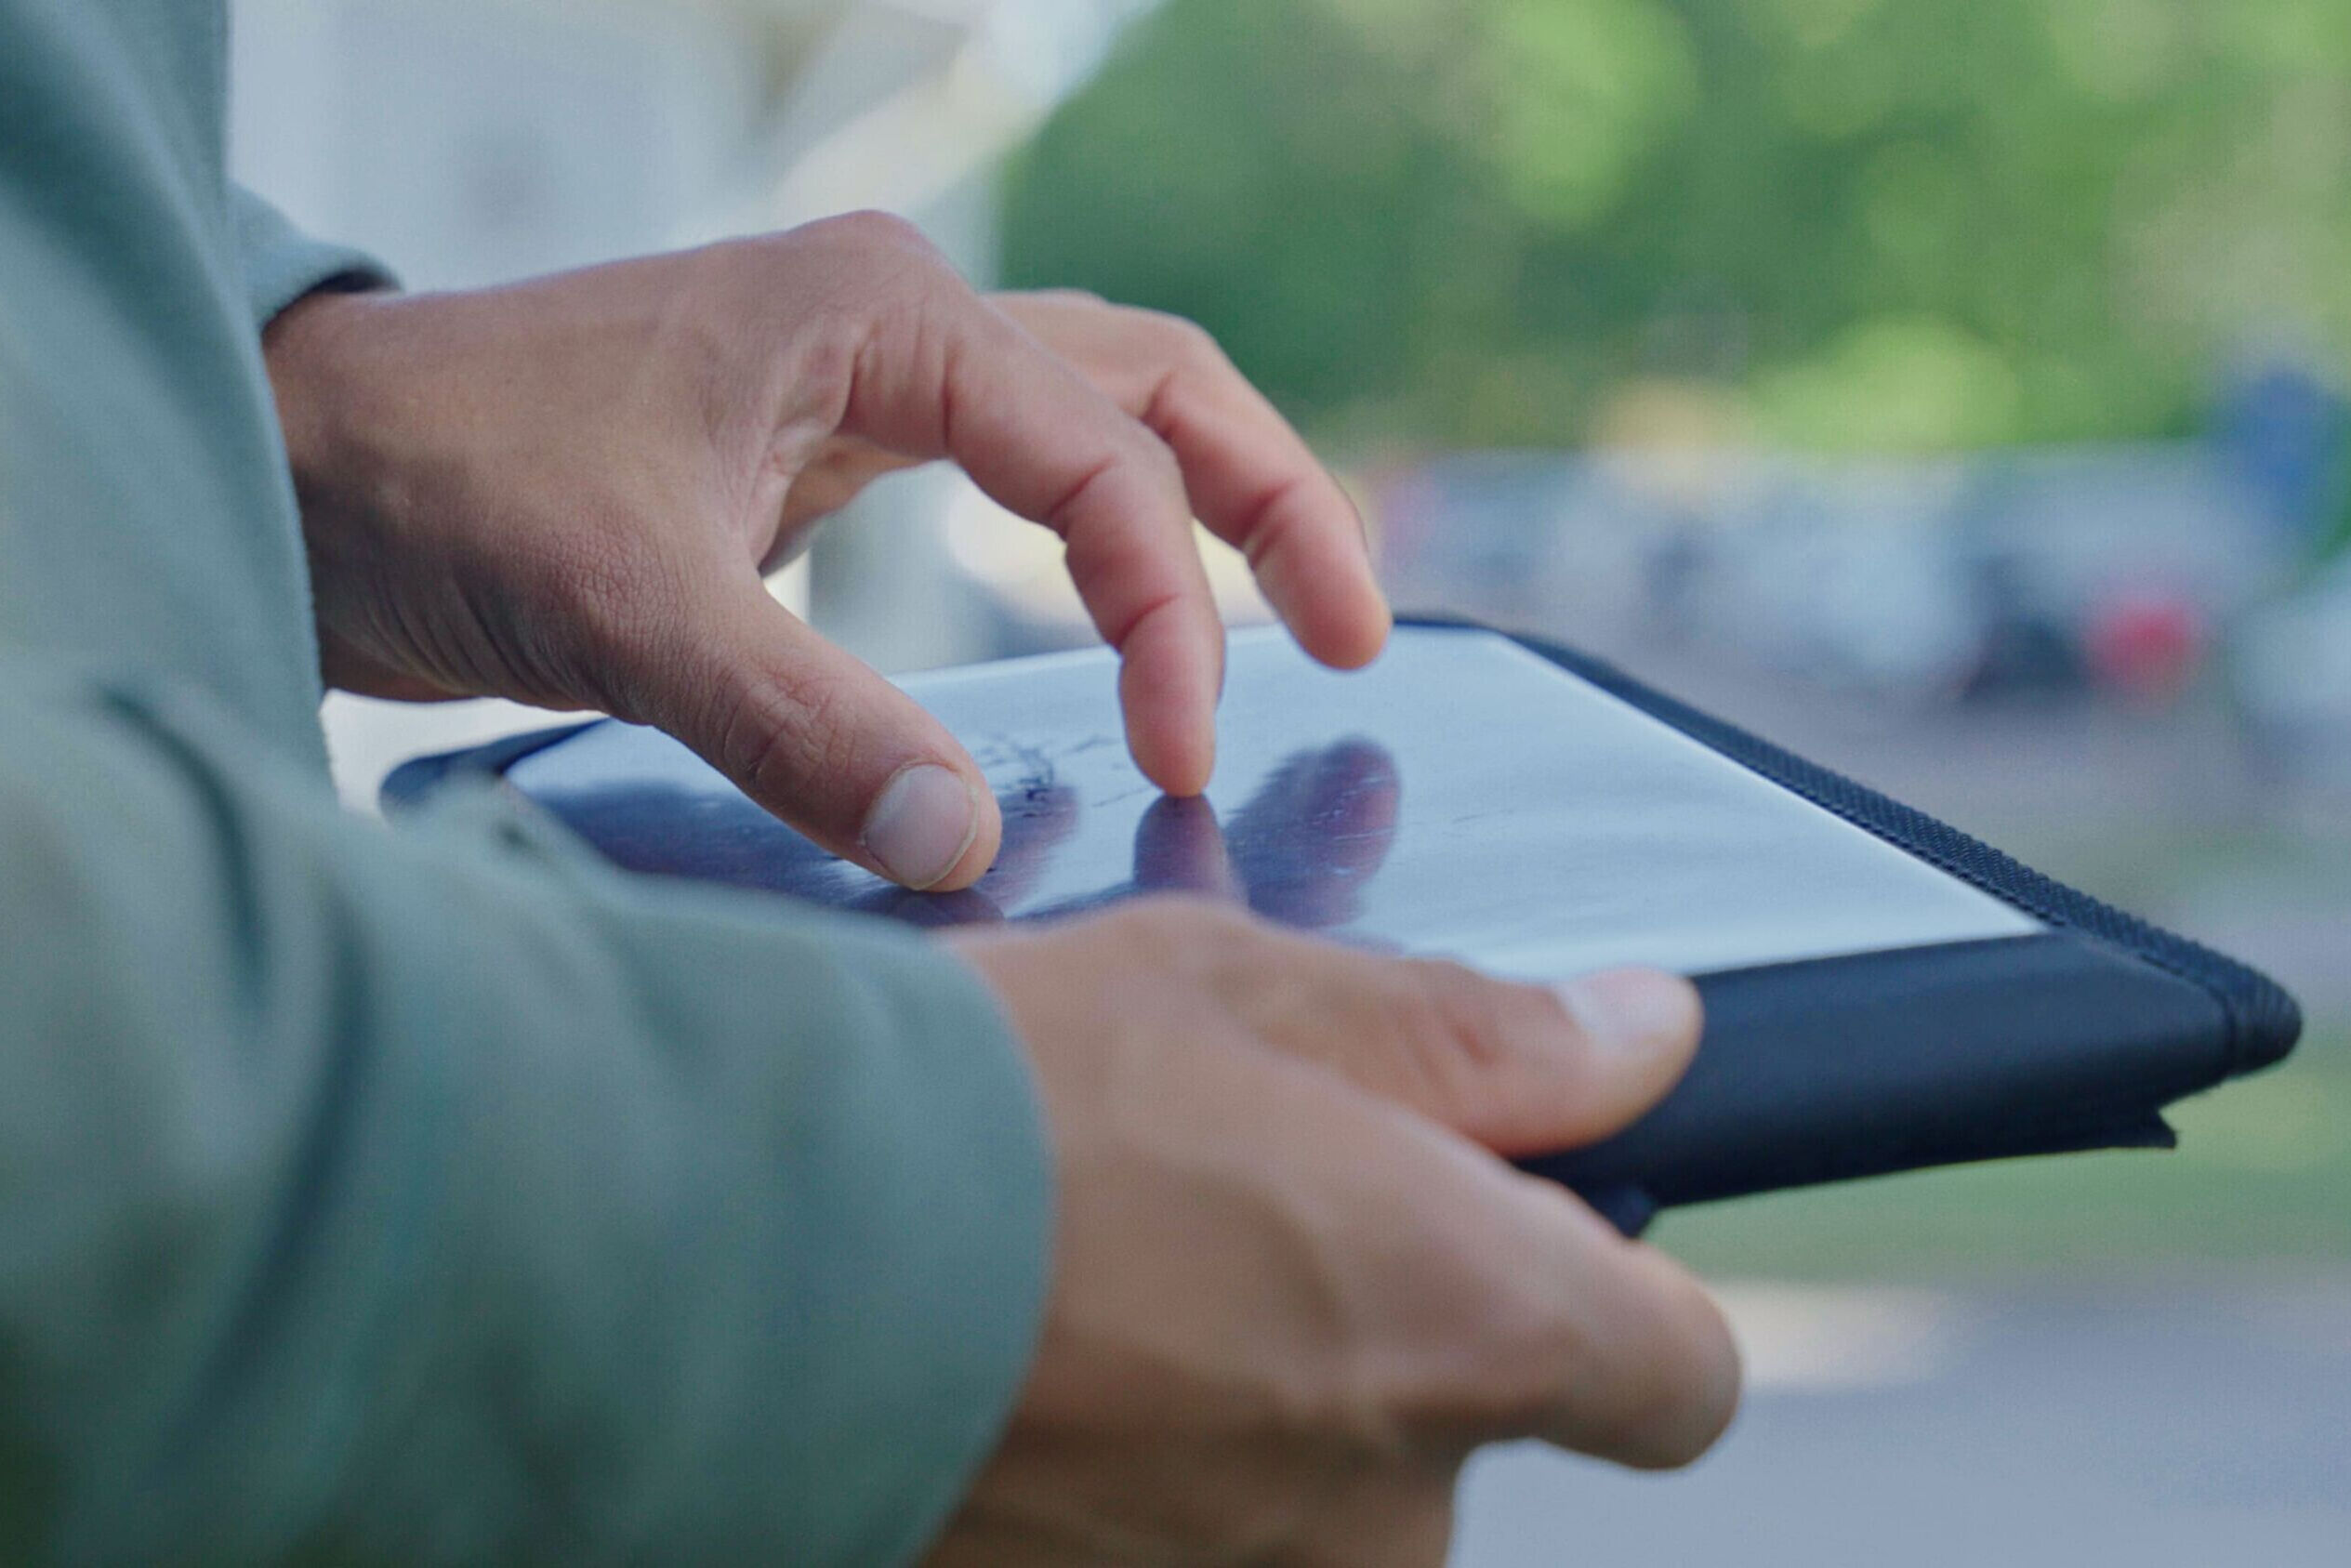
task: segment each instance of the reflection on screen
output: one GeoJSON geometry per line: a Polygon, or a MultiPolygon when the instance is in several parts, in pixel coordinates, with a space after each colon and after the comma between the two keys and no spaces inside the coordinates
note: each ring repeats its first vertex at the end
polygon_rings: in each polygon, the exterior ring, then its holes
{"type": "Polygon", "coordinates": [[[602,724],[522,762],[509,778],[625,867],[750,887],[924,924],[1063,916],[1144,893],[1181,891],[1244,903],[1268,918],[1358,942],[1460,957],[1499,972],[1548,977],[1621,961],[1657,962],[1692,972],[1872,949],[2022,934],[2040,929],[2029,919],[1767,782],[1500,637],[1469,630],[1407,627],[1372,670],[1348,676],[1319,669],[1271,631],[1235,638],[1215,784],[1198,800],[1163,797],[1134,771],[1119,732],[1111,657],[1090,651],[911,678],[904,685],[968,744],[993,784],[1006,822],[999,861],[973,889],[946,895],[908,893],[828,854],[776,822],[673,741],[630,726],[602,724]]]}

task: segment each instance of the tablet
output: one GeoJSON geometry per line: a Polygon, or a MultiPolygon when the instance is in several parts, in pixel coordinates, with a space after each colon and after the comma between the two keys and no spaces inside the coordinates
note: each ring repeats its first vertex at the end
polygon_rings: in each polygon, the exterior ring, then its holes
{"type": "Polygon", "coordinates": [[[1696,977],[1708,1003],[1709,1033],[1687,1079],[1651,1116],[1607,1144],[1528,1164],[1572,1185],[1630,1231],[1662,1206],[1998,1155],[2169,1143],[2164,1104],[2282,1057],[2300,1029],[2293,1003],[2259,974],[2052,882],[1959,833],[1671,700],[1574,652],[1463,625],[1406,624],[1372,668],[1342,675],[1315,665],[1272,628],[1233,637],[1215,783],[1201,799],[1163,797],[1137,773],[1124,744],[1111,653],[1094,649],[934,672],[901,683],[969,747],[995,787],[1006,825],[999,861],[971,890],[911,894],[824,852],[762,811],[694,755],[659,732],[610,721],[406,767],[386,787],[393,805],[494,771],[625,868],[732,884],[923,924],[1059,918],[1149,892],[1184,891],[1246,904],[1266,918],[1373,949],[1446,956],[1515,979],[1555,980],[1614,964],[1655,964],[1696,977]]]}

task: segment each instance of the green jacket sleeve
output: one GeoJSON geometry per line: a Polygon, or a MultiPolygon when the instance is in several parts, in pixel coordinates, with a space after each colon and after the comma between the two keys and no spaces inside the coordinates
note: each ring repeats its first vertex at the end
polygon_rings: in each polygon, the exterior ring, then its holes
{"type": "Polygon", "coordinates": [[[213,700],[149,676],[102,677],[0,659],[0,1559],[103,1563],[898,1564],[921,1549],[991,1446],[1026,1366],[1047,1274],[1050,1166],[1024,1062],[976,978],[918,937],[746,897],[638,882],[588,863],[511,809],[488,803],[403,833],[338,814],[307,774],[275,772],[213,700]]]}
{"type": "Polygon", "coordinates": [[[231,187],[229,210],[234,245],[256,327],[264,326],[295,301],[321,288],[352,291],[397,286],[396,277],[379,261],[361,250],[308,237],[270,204],[241,186],[231,187]]]}

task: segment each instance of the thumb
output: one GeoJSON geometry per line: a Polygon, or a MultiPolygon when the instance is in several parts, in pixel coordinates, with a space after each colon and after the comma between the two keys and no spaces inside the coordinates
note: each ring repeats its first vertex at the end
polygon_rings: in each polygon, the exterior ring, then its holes
{"type": "Polygon", "coordinates": [[[1599,1141],[1641,1119],[1680,1080],[1695,1054],[1703,1023],[1697,990],[1686,980],[1659,971],[1630,968],[1603,971],[1549,988],[1499,981],[1447,962],[1407,961],[1387,986],[1388,1027],[1367,1027],[1355,1037],[1359,1061],[1345,1071],[1361,1083],[1411,1105],[1506,1158],[1550,1153],[1599,1141]]]}
{"type": "Polygon", "coordinates": [[[695,629],[692,649],[664,663],[667,675],[641,688],[642,717],[671,733],[727,776],[759,804],[827,850],[909,889],[946,891],[969,887],[989,868],[1001,840],[1001,815],[978,767],[939,722],[874,670],[828,641],[779,604],[755,578],[720,592],[720,602],[687,619],[695,629]]]}
{"type": "MultiPolygon", "coordinates": [[[[1697,990],[1685,980],[1653,969],[1613,969],[1552,987],[1501,982],[1447,961],[1385,957],[1301,941],[1289,955],[1265,952],[1258,961],[1283,969],[1279,983],[1248,986],[1238,1005],[1257,1021],[1263,1036],[1287,1053],[1313,1059],[1372,1092],[1420,1113],[1506,1157],[1550,1153],[1596,1141],[1637,1121],[1678,1082],[1696,1051],[1702,1022],[1697,990]]],[[[1261,936],[1261,949],[1287,946],[1292,938],[1261,936]]]]}

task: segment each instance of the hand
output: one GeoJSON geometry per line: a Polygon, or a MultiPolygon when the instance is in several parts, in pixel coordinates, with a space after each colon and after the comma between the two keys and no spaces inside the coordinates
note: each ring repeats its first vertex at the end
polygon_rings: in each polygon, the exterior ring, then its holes
{"type": "Polygon", "coordinates": [[[1433,1568],[1445,1559],[1458,1468],[1478,1443],[1526,1435],[1640,1467],[1686,1463],[1724,1430],[1737,1397],[1737,1356],[1718,1311],[1691,1280],[1659,1255],[1624,1239],[1563,1190],[1515,1172],[1499,1158],[1590,1142],[1631,1121],[1681,1074],[1698,1031],[1695,992],[1680,980],[1628,970],[1555,992],[1485,980],[1453,965],[1372,956],[1291,935],[1211,905],[1158,901],[1059,928],[979,928],[950,940],[990,981],[1031,1053],[1056,1142],[1060,1190],[1055,1279],[1037,1359],[1006,1437],[930,1559],[933,1568],[1054,1568],[1137,1563],[1433,1568]]]}
{"type": "Polygon", "coordinates": [[[1197,794],[1211,770],[1223,636],[1190,533],[1193,514],[1248,554],[1266,595],[1311,654],[1339,665],[1374,657],[1389,625],[1352,504],[1298,439],[1195,327],[1071,295],[983,300],[905,224],[867,214],[755,239],[466,295],[318,295],[280,317],[264,340],[303,509],[324,675],[336,687],[412,700],[493,693],[545,706],[597,708],[673,732],[772,810],[834,851],[908,886],[955,889],[976,880],[994,857],[1001,824],[977,768],[935,720],[773,601],[760,576],[801,547],[815,521],[884,468],[946,457],[1005,507],[1055,529],[1097,627],[1124,655],[1120,687],[1130,747],[1146,775],[1172,794],[1197,794]]]}

